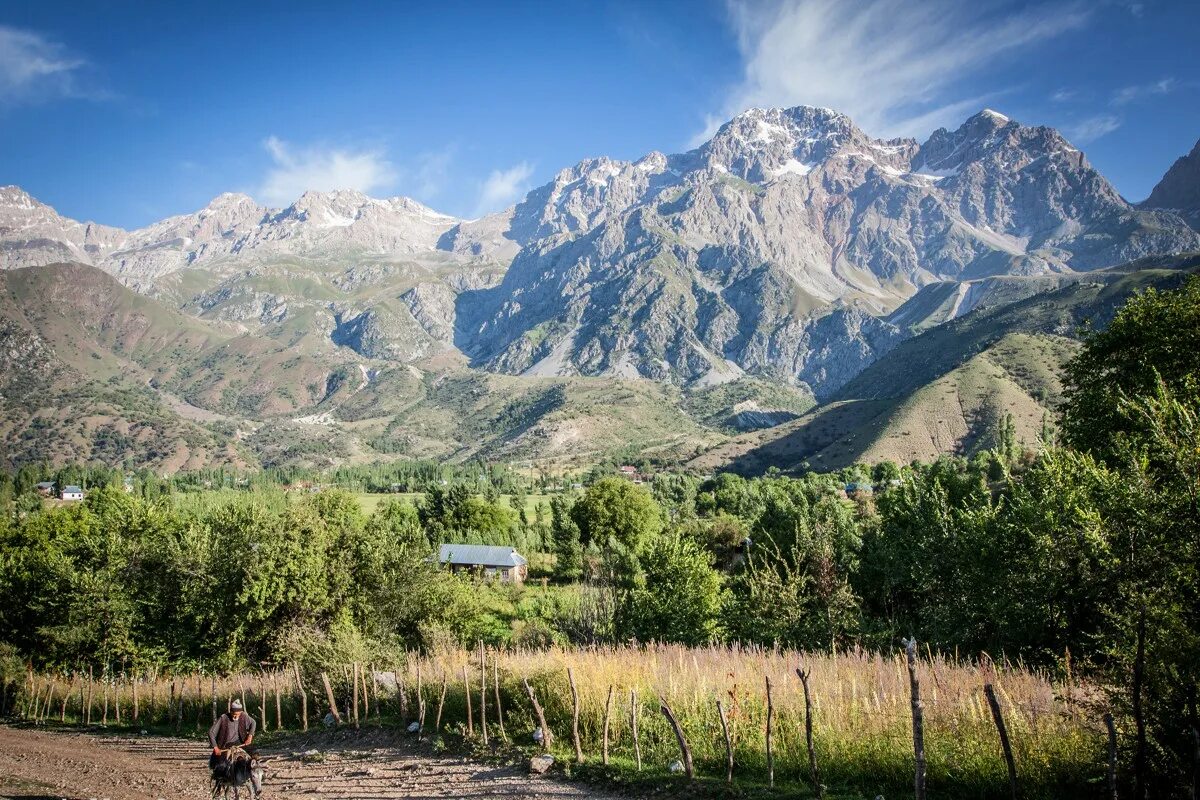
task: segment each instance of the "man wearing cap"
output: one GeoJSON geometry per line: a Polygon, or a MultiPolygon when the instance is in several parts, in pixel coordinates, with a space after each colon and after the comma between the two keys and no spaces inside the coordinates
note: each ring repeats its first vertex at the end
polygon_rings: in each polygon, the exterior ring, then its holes
{"type": "Polygon", "coordinates": [[[229,713],[223,714],[210,728],[209,739],[212,750],[209,761],[209,768],[214,769],[222,760],[230,747],[237,745],[247,748],[252,744],[257,722],[248,714],[244,712],[242,703],[238,700],[232,700],[229,713]]]}

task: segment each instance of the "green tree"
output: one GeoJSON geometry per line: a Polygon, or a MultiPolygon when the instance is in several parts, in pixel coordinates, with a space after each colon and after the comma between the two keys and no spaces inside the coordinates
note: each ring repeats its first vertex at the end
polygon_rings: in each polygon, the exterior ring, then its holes
{"type": "Polygon", "coordinates": [[[590,486],[571,509],[571,516],[578,528],[584,545],[595,542],[604,548],[611,539],[636,552],[660,533],[663,527],[661,510],[647,489],[623,478],[609,477],[600,480],[590,486]]]}
{"type": "Polygon", "coordinates": [[[633,587],[624,592],[617,611],[616,628],[619,636],[635,638],[641,641],[658,641],[697,645],[717,640],[722,632],[721,613],[725,598],[721,577],[712,567],[709,555],[693,542],[680,537],[662,536],[649,541],[640,559],[642,570],[633,587]]]}
{"type": "Polygon", "coordinates": [[[1153,288],[1131,296],[1106,329],[1089,333],[1079,354],[1067,365],[1061,430],[1066,444],[1112,462],[1119,457],[1124,440],[1146,434],[1143,419],[1122,412],[1121,403],[1131,398],[1153,396],[1160,377],[1169,389],[1195,395],[1200,386],[1200,287],[1200,276],[1192,276],[1176,291],[1159,291],[1153,288]]]}
{"type": "Polygon", "coordinates": [[[556,578],[566,581],[577,580],[583,573],[583,549],[579,528],[572,517],[569,501],[564,495],[555,495],[551,500],[551,536],[554,553],[556,557],[554,572],[556,578]]]}

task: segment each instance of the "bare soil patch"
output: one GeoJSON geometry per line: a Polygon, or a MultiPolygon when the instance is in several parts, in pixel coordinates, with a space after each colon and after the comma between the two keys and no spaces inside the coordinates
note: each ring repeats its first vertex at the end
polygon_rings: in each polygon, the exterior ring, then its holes
{"type": "MultiPolygon", "coordinates": [[[[530,798],[534,800],[614,800],[610,796],[552,778],[530,776],[521,766],[493,766],[462,758],[430,754],[427,748],[404,740],[399,734],[378,731],[319,733],[308,737],[292,736],[260,747],[260,755],[269,760],[264,792],[265,798],[333,798],[337,800],[423,798],[530,798]]],[[[209,797],[206,744],[197,741],[153,736],[40,730],[0,726],[0,798],[84,800],[143,800],[147,798],[202,800],[209,797]]]]}

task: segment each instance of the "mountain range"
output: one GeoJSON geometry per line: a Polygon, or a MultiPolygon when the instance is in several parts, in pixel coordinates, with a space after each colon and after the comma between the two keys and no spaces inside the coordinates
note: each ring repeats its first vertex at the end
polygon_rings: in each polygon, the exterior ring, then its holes
{"type": "MultiPolygon", "coordinates": [[[[202,210],[131,231],[64,218],[17,187],[0,187],[0,345],[4,462],[103,458],[174,468],[220,462],[244,464],[326,463],[407,456],[569,460],[635,450],[710,465],[795,466],[872,456],[872,447],[763,450],[763,442],[828,417],[894,364],[910,363],[915,349],[934,348],[944,356],[921,380],[932,385],[1010,335],[1008,358],[1049,376],[1071,349],[1072,328],[1096,310],[1075,294],[1076,317],[1045,330],[992,319],[1001,310],[1090,285],[1131,292],[1138,272],[1162,281],[1195,268],[1182,254],[1200,251],[1200,145],[1171,168],[1145,203],[1131,204],[1059,133],[986,110],[925,140],[873,138],[829,108],[752,109],[727,122],[701,147],[675,156],[654,152],[632,162],[596,157],[561,171],[508,210],[471,221],[443,215],[407,198],[374,199],[355,191],[307,192],[286,209],[263,208],[246,195],[222,194],[202,210]],[[984,344],[960,330],[965,320],[986,318],[996,336],[984,344]]],[[[1002,404],[984,405],[976,418],[909,451],[964,451],[981,445],[1002,404]]],[[[828,430],[867,437],[881,420],[841,411],[828,430]]],[[[1041,410],[1054,407],[1055,390],[1031,401],[1041,410]]],[[[937,425],[916,415],[905,428],[937,425]]],[[[911,401],[921,387],[906,386],[898,394],[911,401]]]]}

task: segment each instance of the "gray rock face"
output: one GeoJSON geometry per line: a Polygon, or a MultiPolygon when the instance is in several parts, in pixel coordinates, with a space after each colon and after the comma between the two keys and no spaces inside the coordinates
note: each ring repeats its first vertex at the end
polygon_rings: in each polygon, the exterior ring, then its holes
{"type": "Polygon", "coordinates": [[[924,284],[997,275],[1063,272],[1100,268],[1149,254],[1175,252],[1200,245],[1196,234],[1177,215],[1139,210],[1129,205],[1058,132],[1048,128],[1022,126],[995,112],[983,111],[954,131],[937,130],[928,141],[871,139],[833,110],[804,108],[750,110],[726,124],[701,148],[674,157],[653,153],[635,163],[598,159],[583,162],[532,192],[515,210],[511,226],[528,238],[499,287],[458,297],[459,346],[484,368],[513,373],[639,376],[685,384],[720,382],[745,372],[810,386],[819,399],[828,396],[906,334],[877,316],[893,309],[924,284]]]}
{"type": "Polygon", "coordinates": [[[1149,197],[1141,204],[1141,208],[1174,210],[1183,216],[1195,228],[1200,230],[1200,139],[1190,153],[1178,159],[1154,188],[1149,197]]]}

